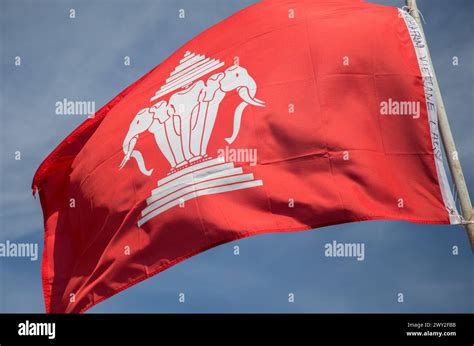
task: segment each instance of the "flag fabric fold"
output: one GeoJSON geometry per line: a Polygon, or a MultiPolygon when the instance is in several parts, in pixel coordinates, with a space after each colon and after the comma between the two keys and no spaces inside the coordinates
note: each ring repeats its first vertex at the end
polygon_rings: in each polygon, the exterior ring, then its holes
{"type": "Polygon", "coordinates": [[[432,68],[429,64],[424,38],[410,15],[398,9],[352,0],[290,1],[278,0],[258,3],[237,13],[200,34],[117,96],[70,134],[40,165],[33,180],[33,189],[39,193],[44,216],[45,240],[42,269],[46,312],[61,313],[83,312],[105,299],[192,256],[217,245],[257,234],[305,230],[334,224],[379,219],[439,224],[459,223],[459,219],[444,169],[432,82],[432,68]]]}

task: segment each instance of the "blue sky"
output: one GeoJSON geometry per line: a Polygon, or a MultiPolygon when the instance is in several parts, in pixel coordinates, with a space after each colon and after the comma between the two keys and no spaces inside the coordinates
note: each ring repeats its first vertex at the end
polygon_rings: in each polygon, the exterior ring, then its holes
{"type": "MultiPolygon", "coordinates": [[[[458,226],[419,225],[394,221],[372,221],[327,227],[305,232],[260,235],[220,246],[185,261],[97,305],[89,312],[474,312],[474,260],[463,228],[458,226]],[[341,242],[360,242],[365,244],[365,261],[358,261],[352,258],[326,258],[323,245],[334,240],[341,242]],[[178,303],[178,295],[182,291],[186,296],[185,303],[178,303]],[[452,256],[452,246],[459,246],[459,255],[452,256]],[[404,293],[404,303],[397,302],[397,293],[404,293]],[[240,246],[240,256],[233,255],[234,245],[240,246]],[[288,303],[289,292],[295,294],[295,303],[288,303]]],[[[0,0],[1,69],[0,120],[0,241],[35,242],[42,248],[43,236],[41,207],[38,200],[32,199],[30,185],[34,172],[43,159],[61,140],[85,119],[81,116],[55,115],[55,102],[63,99],[96,101],[97,109],[197,34],[254,1],[205,0],[169,1],[146,0],[126,1],[121,0],[67,1],[0,0]],[[22,56],[22,66],[14,66],[14,56],[22,56]],[[131,66],[123,66],[123,56],[131,56],[131,66]],[[178,19],[178,12],[182,7],[186,12],[186,19],[178,19]],[[76,9],[76,19],[69,19],[69,8],[76,9]],[[16,151],[21,151],[21,160],[14,160],[16,151]]],[[[472,113],[474,81],[473,0],[451,0],[448,7],[446,0],[418,0],[426,22],[425,30],[468,185],[474,199],[474,118],[472,113]],[[452,66],[452,56],[459,57],[459,66],[452,66]]],[[[39,261],[31,261],[27,258],[0,258],[0,312],[44,312],[39,261]]],[[[373,1],[398,8],[405,4],[402,0],[373,1]]]]}

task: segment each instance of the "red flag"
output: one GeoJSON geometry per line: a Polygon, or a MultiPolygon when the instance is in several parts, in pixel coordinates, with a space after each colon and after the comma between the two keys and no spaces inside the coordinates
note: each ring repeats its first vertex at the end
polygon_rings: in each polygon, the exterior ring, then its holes
{"type": "Polygon", "coordinates": [[[110,296],[183,260],[217,245],[256,234],[301,230],[354,221],[381,219],[405,220],[420,223],[458,223],[442,160],[430,68],[423,38],[411,17],[400,10],[353,0],[322,0],[318,1],[267,1],[248,7],[202,33],[121,93],[69,135],[42,163],[34,178],[33,187],[38,188],[45,219],[45,244],[43,258],[43,286],[47,312],[82,312],[110,296]]]}

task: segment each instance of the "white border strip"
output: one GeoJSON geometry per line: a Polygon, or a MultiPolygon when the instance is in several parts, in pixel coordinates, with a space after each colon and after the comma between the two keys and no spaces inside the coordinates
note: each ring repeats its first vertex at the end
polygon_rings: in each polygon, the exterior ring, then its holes
{"type": "Polygon", "coordinates": [[[457,210],[453,197],[444,166],[441,144],[441,138],[439,133],[437,111],[437,104],[434,91],[433,76],[433,69],[430,63],[426,41],[415,19],[407,12],[398,8],[399,14],[404,20],[411,38],[416,54],[421,74],[423,79],[426,103],[429,121],[431,138],[439,185],[444,203],[449,215],[450,224],[461,224],[461,218],[457,210]]]}

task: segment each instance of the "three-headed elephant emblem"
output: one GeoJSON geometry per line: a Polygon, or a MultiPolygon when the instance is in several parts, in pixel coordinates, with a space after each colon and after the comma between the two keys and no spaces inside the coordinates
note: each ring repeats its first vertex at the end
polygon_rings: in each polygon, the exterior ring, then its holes
{"type": "MultiPolygon", "coordinates": [[[[151,99],[151,101],[159,100],[149,107],[139,110],[132,121],[123,142],[124,157],[120,165],[120,170],[133,158],[136,162],[141,173],[148,176],[152,174],[153,169],[148,169],[143,156],[136,148],[140,135],[149,132],[153,134],[158,147],[171,166],[166,181],[161,180],[161,186],[169,181],[170,175],[183,179],[199,169],[201,176],[206,167],[214,167],[214,174],[216,164],[221,166],[221,178],[226,179],[225,170],[236,169],[232,164],[226,163],[221,159],[212,159],[207,152],[208,146],[218,113],[220,104],[226,95],[231,92],[236,92],[240,96],[241,101],[234,111],[233,124],[233,131],[226,140],[230,145],[235,140],[239,132],[244,109],[249,105],[259,107],[265,107],[265,103],[255,97],[257,89],[256,83],[245,68],[234,64],[223,71],[210,75],[207,80],[197,79],[206,75],[224,65],[220,60],[210,59],[193,53],[187,52],[178,67],[172,72],[165,85],[161,87],[151,99]],[[168,102],[159,99],[166,94],[170,94],[168,102]]],[[[243,181],[244,175],[240,174],[240,179],[237,183],[243,184],[241,188],[263,185],[261,180],[255,181],[248,173],[243,181]]],[[[152,191],[153,196],[147,200],[148,204],[155,203],[155,211],[157,199],[153,197],[159,196],[159,191],[152,191]]],[[[207,184],[206,192],[210,188],[218,188],[207,184]]],[[[195,187],[193,191],[196,195],[199,191],[195,187]]],[[[166,191],[171,191],[168,185],[166,191]]],[[[149,204],[148,211],[152,211],[149,204]]]]}
{"type": "Polygon", "coordinates": [[[235,109],[233,132],[226,140],[230,145],[239,133],[241,120],[244,109],[248,105],[263,107],[265,103],[255,98],[256,90],[256,84],[245,68],[236,65],[228,68],[223,72],[215,74],[209,77],[206,82],[200,80],[182,90],[177,91],[169,98],[169,102],[161,101],[149,107],[139,111],[131,123],[123,144],[123,149],[125,156],[120,166],[123,167],[131,157],[135,159],[141,172],[146,175],[151,175],[153,169],[147,170],[142,154],[134,148],[140,134],[149,131],[154,135],[157,145],[170,164],[172,172],[189,164],[207,157],[207,148],[216,119],[220,103],[227,93],[235,90],[243,100],[235,109]]]}

